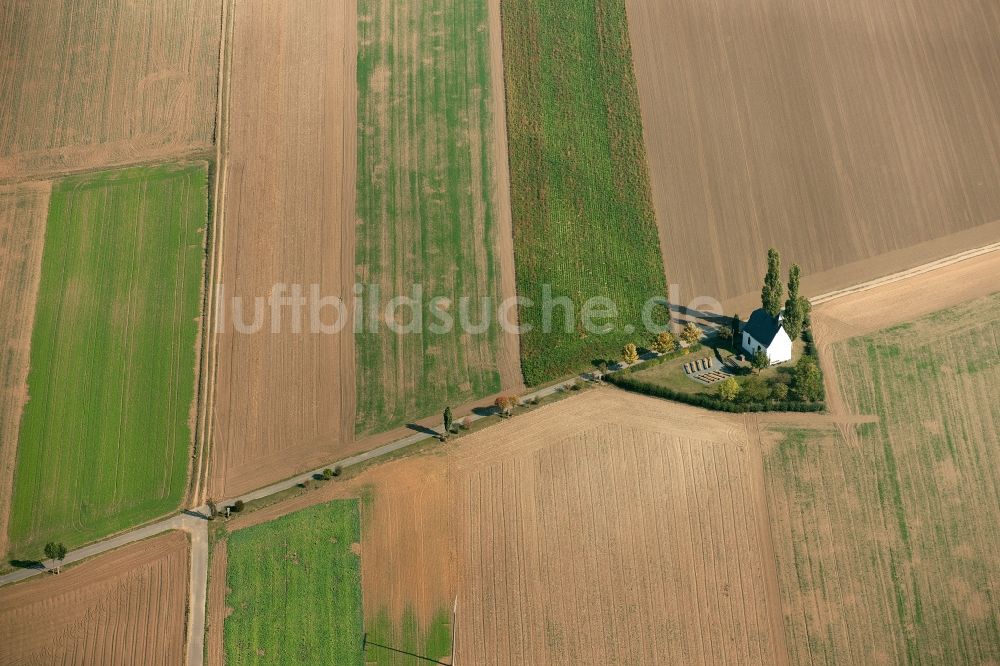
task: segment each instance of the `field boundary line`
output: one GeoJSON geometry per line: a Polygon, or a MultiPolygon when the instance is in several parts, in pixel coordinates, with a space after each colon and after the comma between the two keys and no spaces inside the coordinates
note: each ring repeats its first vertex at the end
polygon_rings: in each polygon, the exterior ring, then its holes
{"type": "Polygon", "coordinates": [[[138,160],[127,160],[120,162],[112,162],[97,166],[90,166],[58,170],[33,172],[0,180],[0,187],[20,185],[38,182],[53,182],[72,176],[84,176],[90,174],[98,174],[113,171],[119,171],[139,167],[155,167],[167,164],[197,162],[211,159],[214,154],[213,146],[203,146],[187,150],[156,157],[145,158],[138,160]]]}
{"type": "Polygon", "coordinates": [[[214,413],[214,400],[218,339],[216,321],[216,283],[222,271],[222,245],[225,217],[223,209],[228,171],[227,144],[231,71],[232,32],[235,20],[235,0],[223,0],[222,8],[219,55],[219,69],[215,145],[215,163],[208,251],[209,255],[205,279],[205,288],[201,358],[198,414],[194,442],[197,452],[197,459],[192,461],[193,473],[189,483],[189,506],[199,506],[204,502],[208,480],[210,435],[214,413]]]}
{"type": "Polygon", "coordinates": [[[842,297],[862,292],[917,276],[995,251],[1000,250],[1000,241],[984,246],[964,251],[956,254],[895,273],[868,281],[849,287],[825,293],[809,299],[813,306],[824,304],[842,297]]]}
{"type": "Polygon", "coordinates": [[[750,472],[749,486],[754,494],[756,521],[755,531],[760,542],[769,629],[771,637],[776,666],[786,666],[790,663],[777,562],[774,545],[774,539],[771,530],[773,523],[768,497],[766,473],[764,465],[764,445],[761,430],[761,421],[758,414],[744,414],[750,472]]]}

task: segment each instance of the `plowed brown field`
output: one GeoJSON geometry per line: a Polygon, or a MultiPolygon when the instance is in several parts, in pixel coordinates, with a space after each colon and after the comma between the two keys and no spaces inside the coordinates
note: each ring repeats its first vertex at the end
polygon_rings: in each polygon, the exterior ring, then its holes
{"type": "Polygon", "coordinates": [[[210,148],[213,137],[221,0],[134,0],[33,0],[0,3],[0,138],[0,180],[145,161],[159,160],[210,148]]]}
{"type": "Polygon", "coordinates": [[[61,574],[43,576],[27,582],[0,590],[0,622],[5,636],[0,643],[0,664],[159,664],[174,666],[185,661],[185,607],[188,589],[189,550],[187,536],[181,532],[172,533],[131,545],[65,570],[61,574]]]}
{"type": "Polygon", "coordinates": [[[235,520],[232,528],[254,524],[336,496],[366,497],[363,522],[362,559],[365,612],[368,623],[385,611],[398,623],[407,611],[415,614],[424,631],[435,616],[451,612],[457,599],[455,663],[495,664],[668,663],[785,663],[784,640],[764,501],[759,452],[749,445],[744,420],[602,388],[555,403],[434,450],[434,454],[400,460],[372,468],[346,483],[331,483],[314,492],[235,520]]]}
{"type": "Polygon", "coordinates": [[[34,183],[0,188],[0,360],[0,478],[0,554],[7,552],[7,523],[21,413],[27,397],[27,377],[30,354],[30,347],[51,183],[34,183]]]}
{"type": "Polygon", "coordinates": [[[774,246],[804,267],[807,294],[832,290],[996,240],[1000,231],[1000,190],[995,183],[1000,161],[1000,5],[990,0],[880,2],[872,0],[710,0],[627,0],[631,32],[657,214],[669,281],[681,284],[682,302],[701,294],[727,300],[759,290],[767,247],[774,246]]]}
{"type": "MultiPolygon", "coordinates": [[[[354,273],[356,102],[356,3],[312,0],[290,3],[240,0],[234,5],[227,144],[228,150],[222,181],[220,303],[228,308],[218,331],[218,363],[209,496],[235,495],[330,460],[349,441],[354,429],[354,355],[350,320],[340,335],[310,334],[308,309],[303,308],[298,333],[286,307],[277,334],[265,300],[262,331],[243,335],[234,328],[233,297],[242,298],[245,323],[253,323],[255,298],[267,299],[275,284],[299,284],[307,296],[311,285],[319,285],[322,296],[340,296],[350,302],[354,273]]],[[[331,307],[326,309],[323,321],[332,321],[331,307]]]]}

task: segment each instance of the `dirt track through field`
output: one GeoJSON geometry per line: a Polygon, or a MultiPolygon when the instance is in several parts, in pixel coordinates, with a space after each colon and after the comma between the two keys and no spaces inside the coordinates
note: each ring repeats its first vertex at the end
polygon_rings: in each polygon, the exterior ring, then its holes
{"type": "Polygon", "coordinates": [[[672,663],[785,663],[777,586],[772,577],[764,495],[744,420],[608,389],[596,389],[520,416],[420,456],[379,465],[344,483],[330,483],[313,492],[234,520],[232,529],[258,523],[337,496],[365,496],[362,566],[366,619],[386,610],[398,622],[405,612],[414,612],[423,627],[458,599],[456,663],[672,663]]]}
{"type": "Polygon", "coordinates": [[[7,528],[21,412],[27,399],[27,379],[32,331],[51,183],[32,183],[0,188],[0,323],[0,354],[3,360],[0,387],[0,557],[7,552],[7,528]]]}
{"type": "Polygon", "coordinates": [[[76,663],[85,664],[112,663],[174,666],[185,662],[185,609],[188,587],[188,540],[183,532],[172,532],[166,535],[131,545],[52,575],[0,590],[0,623],[4,628],[4,640],[0,642],[0,663],[76,663]]]}
{"type": "Polygon", "coordinates": [[[872,0],[713,0],[705,2],[628,0],[632,41],[651,168],[655,204],[669,281],[680,283],[682,302],[702,294],[726,301],[758,289],[768,246],[804,266],[806,294],[844,287],[900,269],[995,240],[1000,229],[1000,191],[995,184],[1000,165],[1000,49],[1000,6],[990,0],[876,2],[872,0]]]}
{"type": "MultiPolygon", "coordinates": [[[[298,320],[302,332],[297,332],[288,307],[280,319],[271,317],[266,301],[275,285],[301,285],[305,297],[316,284],[322,296],[340,296],[349,302],[354,275],[354,186],[356,130],[355,3],[328,3],[317,0],[283,4],[252,0],[239,0],[235,3],[228,115],[228,154],[225,185],[220,303],[228,309],[218,323],[218,367],[208,495],[232,496],[340,456],[351,443],[354,409],[354,361],[350,312],[342,334],[310,334],[310,311],[304,307],[298,320]],[[240,334],[235,327],[234,296],[243,299],[242,322],[251,326],[255,317],[255,299],[261,299],[262,330],[253,334],[240,334]]],[[[323,322],[332,322],[331,308],[325,309],[323,322]]]]}
{"type": "Polygon", "coordinates": [[[34,178],[65,172],[168,159],[212,146],[221,0],[173,0],[168,3],[156,1],[34,0],[0,3],[0,137],[0,180],[34,178]]]}

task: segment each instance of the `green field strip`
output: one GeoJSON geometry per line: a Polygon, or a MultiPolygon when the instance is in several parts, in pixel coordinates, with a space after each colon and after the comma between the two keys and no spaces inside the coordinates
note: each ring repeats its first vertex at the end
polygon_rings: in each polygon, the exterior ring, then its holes
{"type": "Polygon", "coordinates": [[[189,164],[123,170],[68,177],[53,185],[46,231],[28,378],[29,398],[21,421],[9,531],[12,556],[37,556],[44,542],[55,539],[73,547],[167,513],[179,507],[186,488],[196,367],[196,342],[200,309],[208,199],[206,164],[189,164]]]}
{"type": "Polygon", "coordinates": [[[470,320],[477,323],[480,299],[491,298],[494,312],[500,298],[493,188],[491,82],[487,4],[484,0],[434,0],[406,4],[380,0],[359,4],[358,105],[359,127],[356,258],[358,283],[380,287],[382,305],[395,296],[410,295],[412,285],[422,285],[425,300],[424,319],[415,332],[398,334],[383,324],[356,334],[357,398],[356,432],[361,435],[382,431],[439,411],[447,404],[457,404],[497,392],[501,388],[497,360],[500,332],[495,323],[482,333],[465,336],[458,325],[446,332],[436,332],[432,298],[448,299],[448,312],[457,321],[460,298],[471,298],[470,320]]]}
{"type": "Polygon", "coordinates": [[[328,664],[362,666],[362,602],[360,560],[354,549],[360,540],[359,500],[339,500],[299,511],[269,522],[236,531],[229,538],[228,547],[226,606],[233,611],[225,620],[224,635],[226,662],[229,666],[276,664],[328,664]]]}
{"type": "MultiPolygon", "coordinates": [[[[541,383],[589,367],[594,359],[617,359],[625,342],[645,343],[640,310],[647,299],[666,296],[666,282],[651,199],[648,171],[624,0],[599,0],[587,4],[557,0],[509,0],[503,4],[511,188],[518,295],[533,300],[534,306],[520,308],[520,323],[534,328],[521,336],[522,370],[528,385],[541,383]],[[576,308],[576,330],[542,330],[542,285],[550,285],[553,298],[570,297],[576,308]],[[590,297],[608,297],[616,303],[619,315],[609,333],[586,332],[581,324],[580,308],[590,297]]],[[[666,322],[662,309],[657,321],[666,322]]]]}

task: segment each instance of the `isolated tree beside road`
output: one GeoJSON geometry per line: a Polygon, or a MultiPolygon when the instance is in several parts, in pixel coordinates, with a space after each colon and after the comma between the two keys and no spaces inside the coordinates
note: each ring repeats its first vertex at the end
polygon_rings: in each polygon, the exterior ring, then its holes
{"type": "Polygon", "coordinates": [[[446,434],[450,434],[452,432],[453,418],[452,412],[450,406],[446,406],[446,407],[443,413],[443,421],[444,429],[446,434]]]}
{"type": "Polygon", "coordinates": [[[502,417],[509,417],[514,409],[518,404],[518,399],[513,396],[499,396],[494,403],[495,407],[499,410],[502,417]]]}
{"type": "Polygon", "coordinates": [[[61,542],[48,542],[43,549],[46,557],[56,562],[56,573],[61,572],[61,562],[65,559],[67,552],[66,546],[61,542]]]}
{"type": "Polygon", "coordinates": [[[774,317],[779,315],[782,307],[783,289],[780,273],[780,255],[776,249],[772,248],[768,252],[768,269],[765,278],[761,296],[762,308],[768,312],[774,317]]]}
{"type": "Polygon", "coordinates": [[[629,365],[639,362],[639,357],[636,345],[632,343],[625,344],[623,351],[623,359],[624,363],[629,365]]]}

